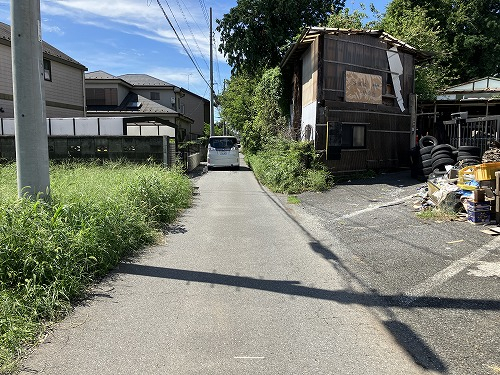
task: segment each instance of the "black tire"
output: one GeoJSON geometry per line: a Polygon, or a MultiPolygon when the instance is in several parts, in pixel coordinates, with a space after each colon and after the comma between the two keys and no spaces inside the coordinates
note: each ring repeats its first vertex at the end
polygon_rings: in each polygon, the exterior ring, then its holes
{"type": "Polygon", "coordinates": [[[436,160],[440,158],[446,157],[450,158],[454,158],[452,152],[452,151],[447,150],[443,150],[441,151],[436,152],[438,153],[434,153],[430,156],[432,156],[432,159],[436,160]]]}
{"type": "Polygon", "coordinates": [[[431,152],[432,156],[433,155],[436,153],[444,151],[451,153],[453,150],[452,151],[452,146],[448,144],[441,144],[434,146],[434,147],[431,152]]]}
{"type": "Polygon", "coordinates": [[[419,140],[419,146],[422,148],[420,149],[430,146],[434,146],[438,145],[438,142],[436,138],[428,135],[423,137],[419,140]]]}
{"type": "Polygon", "coordinates": [[[420,155],[430,154],[432,150],[435,147],[433,146],[427,146],[422,148],[421,148],[419,152],[420,152],[420,155]]]}
{"type": "Polygon", "coordinates": [[[470,146],[462,145],[464,146],[459,146],[458,150],[460,151],[469,152],[475,153],[481,149],[477,146],[470,146]]]}
{"type": "Polygon", "coordinates": [[[432,155],[429,153],[425,153],[427,154],[420,155],[421,161],[423,161],[428,160],[432,158],[432,155]]]}
{"type": "Polygon", "coordinates": [[[455,161],[451,158],[444,157],[436,160],[432,163],[432,169],[434,170],[436,169],[443,170],[442,168],[446,165],[454,165],[455,163],[455,161]]]}
{"type": "Polygon", "coordinates": [[[470,156],[475,156],[480,157],[481,155],[481,151],[479,147],[475,146],[460,146],[458,150],[459,152],[459,156],[465,156],[469,155],[470,156]]]}
{"type": "Polygon", "coordinates": [[[428,168],[432,166],[433,162],[433,160],[431,159],[427,159],[429,160],[422,161],[422,164],[423,168],[428,168]]]}

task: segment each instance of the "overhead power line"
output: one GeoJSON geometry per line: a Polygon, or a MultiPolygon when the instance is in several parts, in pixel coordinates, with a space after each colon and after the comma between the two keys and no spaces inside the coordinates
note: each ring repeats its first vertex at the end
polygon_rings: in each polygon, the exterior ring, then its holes
{"type": "MultiPolygon", "coordinates": [[[[180,0],[176,0],[178,5],[185,22],[197,47],[198,51],[204,62],[208,70],[208,64],[197,40],[197,39],[194,34],[193,30],[190,25],[190,23],[187,18],[185,13],[184,13],[180,0]]],[[[184,4],[184,6],[191,17],[192,18],[194,19],[191,14],[188,7],[184,4]]],[[[187,41],[186,42],[188,45],[187,41]]]]}
{"type": "Polygon", "coordinates": [[[157,2],[165,17],[176,36],[181,45],[189,58],[192,62],[199,74],[206,84],[210,87],[210,84],[204,76],[199,67],[190,53],[184,42],[183,42],[178,33],[164,9],[160,1],[161,0],[157,0],[157,2]]]}

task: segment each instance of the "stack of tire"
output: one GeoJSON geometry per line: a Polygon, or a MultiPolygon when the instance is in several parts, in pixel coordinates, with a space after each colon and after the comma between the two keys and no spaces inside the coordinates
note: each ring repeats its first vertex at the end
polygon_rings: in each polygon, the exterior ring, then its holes
{"type": "Polygon", "coordinates": [[[457,160],[459,163],[460,161],[463,166],[467,166],[471,165],[480,164],[482,159],[481,158],[481,152],[479,147],[473,146],[459,146],[458,151],[458,156],[457,160]]]}
{"type": "Polygon", "coordinates": [[[436,138],[432,136],[424,136],[419,141],[418,155],[416,149],[412,151],[412,155],[413,175],[419,179],[427,179],[431,173],[440,174],[444,174],[446,165],[453,165],[456,163],[458,151],[454,147],[448,144],[439,144],[436,138]]]}
{"type": "Polygon", "coordinates": [[[432,168],[431,172],[444,172],[446,171],[445,167],[448,165],[453,165],[456,163],[457,157],[454,153],[455,149],[451,145],[447,144],[439,144],[434,146],[431,152],[432,168]]]}

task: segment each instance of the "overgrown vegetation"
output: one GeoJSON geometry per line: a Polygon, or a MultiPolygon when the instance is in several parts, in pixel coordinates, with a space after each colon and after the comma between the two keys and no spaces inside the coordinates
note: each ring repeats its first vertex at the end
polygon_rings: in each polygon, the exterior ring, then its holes
{"type": "Polygon", "coordinates": [[[9,373],[15,366],[15,362],[25,345],[35,342],[47,323],[59,319],[68,311],[71,303],[82,297],[90,284],[107,273],[125,256],[156,241],[161,227],[175,219],[181,210],[189,206],[191,201],[192,189],[189,179],[178,169],[167,170],[157,165],[135,165],[124,163],[84,164],[71,163],[51,167],[52,202],[17,199],[15,165],[0,166],[0,369],[0,373],[9,373]]]}
{"type": "Polygon", "coordinates": [[[318,191],[326,190],[329,186],[329,173],[318,160],[314,149],[311,143],[307,142],[298,142],[286,139],[282,137],[277,137],[268,141],[263,147],[263,149],[254,154],[247,155],[246,158],[259,181],[275,192],[291,194],[299,193],[307,190],[318,191]]]}
{"type": "Polygon", "coordinates": [[[452,210],[448,210],[440,208],[430,208],[423,210],[416,213],[417,217],[423,220],[444,221],[453,221],[459,219],[460,215],[452,210]]]}

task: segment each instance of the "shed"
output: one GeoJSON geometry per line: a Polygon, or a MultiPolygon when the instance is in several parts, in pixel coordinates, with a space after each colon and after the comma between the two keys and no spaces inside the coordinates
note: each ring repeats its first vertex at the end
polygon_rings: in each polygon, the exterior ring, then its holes
{"type": "Polygon", "coordinates": [[[474,119],[496,117],[500,116],[500,78],[496,77],[483,77],[446,88],[434,101],[429,101],[419,102],[417,115],[418,120],[417,125],[419,135],[424,135],[429,134],[437,137],[440,142],[449,142],[450,133],[446,129],[446,123],[453,120],[452,114],[457,113],[466,113],[468,120],[472,122],[474,119]]]}
{"type": "Polygon", "coordinates": [[[327,165],[331,170],[346,172],[409,166],[409,151],[415,141],[416,103],[414,92],[414,65],[427,57],[424,53],[380,30],[353,30],[333,28],[311,27],[303,32],[298,41],[287,52],[280,66],[291,85],[291,125],[298,139],[314,141],[316,150],[322,154],[327,165]]]}

